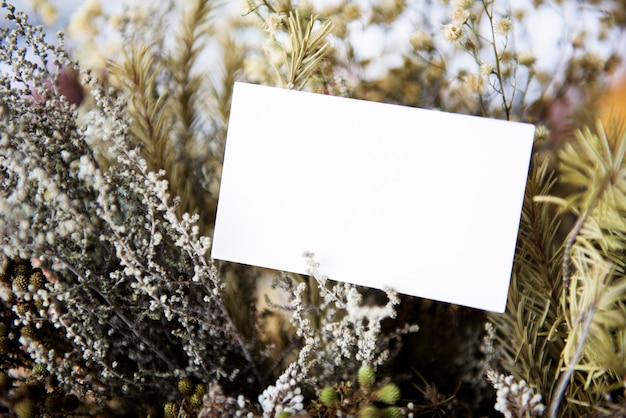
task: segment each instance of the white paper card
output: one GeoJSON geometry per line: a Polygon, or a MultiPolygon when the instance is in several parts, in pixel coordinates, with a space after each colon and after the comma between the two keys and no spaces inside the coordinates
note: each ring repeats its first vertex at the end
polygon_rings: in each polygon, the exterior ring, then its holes
{"type": "Polygon", "coordinates": [[[531,125],[240,83],[236,83],[233,95],[212,251],[212,258],[292,272],[307,274],[305,251],[315,252],[321,271],[332,279],[375,288],[391,286],[401,293],[503,313],[505,307],[534,132],[531,125]]]}

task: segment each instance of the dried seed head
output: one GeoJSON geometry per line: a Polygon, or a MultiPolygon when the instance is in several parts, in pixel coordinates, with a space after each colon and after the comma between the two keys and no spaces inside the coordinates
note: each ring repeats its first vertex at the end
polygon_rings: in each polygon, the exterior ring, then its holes
{"type": "Polygon", "coordinates": [[[35,269],[31,274],[29,281],[29,286],[31,287],[31,291],[35,291],[43,288],[46,282],[46,279],[41,269],[35,269]]]}
{"type": "Polygon", "coordinates": [[[30,283],[29,277],[24,274],[20,273],[14,277],[12,287],[13,285],[13,290],[17,292],[26,292],[28,291],[29,281],[30,283]]]}
{"type": "Polygon", "coordinates": [[[494,28],[495,32],[501,35],[506,35],[513,29],[513,25],[512,21],[509,17],[505,17],[503,18],[498,20],[496,23],[494,28]]]}

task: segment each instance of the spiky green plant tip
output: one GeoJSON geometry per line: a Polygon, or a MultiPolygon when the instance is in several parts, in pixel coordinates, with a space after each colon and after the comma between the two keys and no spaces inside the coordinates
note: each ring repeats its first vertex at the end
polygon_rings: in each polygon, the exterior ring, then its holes
{"type": "Polygon", "coordinates": [[[404,416],[404,414],[400,408],[395,406],[391,406],[386,408],[382,411],[382,417],[385,418],[400,418],[404,416]]]}
{"type": "Polygon", "coordinates": [[[400,398],[400,390],[396,384],[392,383],[388,383],[376,391],[374,394],[375,399],[386,404],[391,405],[395,404],[400,398]]]}
{"type": "Polygon", "coordinates": [[[328,407],[332,407],[334,405],[338,402],[339,398],[337,391],[332,387],[325,387],[321,392],[319,396],[320,401],[326,406],[328,407]]]}
{"type": "Polygon", "coordinates": [[[376,378],[373,368],[367,365],[364,365],[359,368],[357,376],[358,380],[360,386],[364,388],[368,388],[372,386],[375,382],[376,378]]]}
{"type": "Polygon", "coordinates": [[[359,418],[377,418],[381,416],[379,409],[375,406],[373,405],[366,405],[359,410],[358,414],[359,418]]]}
{"type": "Polygon", "coordinates": [[[176,403],[177,402],[168,402],[164,407],[164,418],[176,418],[178,415],[178,407],[176,403]]]}
{"type": "Polygon", "coordinates": [[[202,383],[199,383],[195,386],[194,393],[200,396],[203,396],[206,392],[206,385],[202,383]]]}
{"type": "Polygon", "coordinates": [[[32,375],[37,376],[46,376],[48,375],[47,366],[44,364],[39,363],[32,367],[32,375]]]}
{"type": "Polygon", "coordinates": [[[200,408],[203,404],[203,394],[195,393],[194,393],[189,399],[191,407],[195,409],[200,408]]]}
{"type": "Polygon", "coordinates": [[[181,379],[178,383],[178,389],[180,393],[184,396],[190,396],[194,394],[195,390],[195,386],[191,379],[187,378],[183,378],[185,379],[181,379]]]}

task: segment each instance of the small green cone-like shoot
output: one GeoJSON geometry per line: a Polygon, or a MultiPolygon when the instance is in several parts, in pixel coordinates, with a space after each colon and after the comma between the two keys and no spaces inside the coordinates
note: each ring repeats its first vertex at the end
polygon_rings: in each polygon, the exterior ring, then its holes
{"type": "Polygon", "coordinates": [[[178,383],[178,389],[180,393],[184,396],[189,396],[193,395],[195,390],[195,386],[191,379],[187,378],[183,378],[185,379],[181,379],[178,383]]]}
{"type": "Polygon", "coordinates": [[[381,416],[379,411],[378,408],[373,405],[367,405],[360,409],[358,413],[359,418],[377,418],[381,416]]]}
{"type": "Polygon", "coordinates": [[[39,363],[32,367],[32,375],[37,376],[47,376],[48,373],[46,364],[39,363]]]}
{"type": "Polygon", "coordinates": [[[358,375],[357,373],[359,385],[364,388],[368,388],[372,386],[375,382],[375,373],[371,366],[364,365],[359,368],[358,375]]]}
{"type": "Polygon", "coordinates": [[[321,392],[319,396],[320,401],[326,406],[329,407],[333,406],[338,400],[339,399],[337,391],[332,387],[325,387],[321,392]]]}
{"type": "Polygon", "coordinates": [[[195,386],[194,393],[195,394],[201,397],[206,393],[206,385],[202,383],[199,383],[195,386]]]}
{"type": "Polygon", "coordinates": [[[404,415],[402,411],[399,407],[393,406],[392,406],[385,408],[382,412],[382,417],[385,418],[402,418],[404,415]]]}
{"type": "Polygon", "coordinates": [[[277,416],[277,418],[288,418],[292,416],[293,415],[289,412],[285,411],[281,411],[277,416]]]}
{"type": "Polygon", "coordinates": [[[203,405],[203,395],[198,393],[195,393],[189,398],[190,404],[194,409],[199,408],[203,405]]]}
{"type": "Polygon", "coordinates": [[[400,391],[397,385],[393,383],[388,383],[374,393],[375,398],[380,401],[386,404],[391,405],[395,404],[400,398],[400,391]]]}
{"type": "Polygon", "coordinates": [[[178,415],[178,407],[176,403],[177,402],[168,402],[164,407],[164,418],[176,418],[178,415]]]}

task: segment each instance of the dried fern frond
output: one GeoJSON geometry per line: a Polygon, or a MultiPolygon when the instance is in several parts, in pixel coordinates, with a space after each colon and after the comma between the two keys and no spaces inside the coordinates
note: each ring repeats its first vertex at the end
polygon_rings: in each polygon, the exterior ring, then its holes
{"type": "Polygon", "coordinates": [[[111,74],[129,98],[128,107],[129,114],[132,121],[131,132],[142,151],[152,170],[157,171],[163,169],[169,173],[174,161],[174,156],[169,137],[169,132],[171,128],[171,117],[168,107],[168,95],[158,93],[157,88],[157,75],[163,70],[149,46],[133,46],[125,52],[119,64],[110,64],[111,74]]]}
{"type": "Polygon", "coordinates": [[[209,144],[212,140],[203,137],[209,133],[206,125],[210,120],[203,111],[203,104],[206,99],[207,83],[198,61],[199,55],[207,46],[213,36],[213,13],[215,9],[215,2],[207,0],[195,0],[181,5],[180,29],[174,36],[175,46],[169,56],[164,58],[169,77],[172,81],[172,110],[176,121],[170,134],[172,143],[175,144],[177,162],[173,167],[169,176],[171,192],[180,198],[178,209],[179,215],[185,212],[199,214],[201,219],[199,225],[202,234],[206,235],[210,233],[214,215],[214,205],[202,184],[202,169],[211,154],[209,144]]]}
{"type": "Polygon", "coordinates": [[[174,96],[176,100],[176,114],[179,121],[178,132],[183,147],[190,146],[196,135],[196,130],[199,119],[197,105],[198,99],[198,92],[202,91],[204,79],[196,67],[199,55],[206,47],[213,33],[212,19],[215,2],[208,0],[195,0],[187,3],[187,8],[181,11],[181,29],[175,36],[176,47],[173,52],[168,65],[175,84],[174,96]]]}
{"type": "Polygon", "coordinates": [[[112,66],[111,72],[128,98],[128,110],[133,121],[132,132],[152,170],[164,169],[172,196],[180,198],[176,211],[180,217],[183,213],[200,214],[199,228],[202,235],[209,235],[212,229],[216,198],[207,191],[205,173],[207,163],[216,150],[220,152],[220,146],[211,146],[212,139],[206,137],[213,133],[211,128],[213,108],[207,109],[206,105],[211,96],[205,68],[200,68],[198,57],[212,39],[213,31],[212,19],[215,3],[208,0],[198,0],[181,5],[180,29],[174,34],[174,47],[164,51],[152,45],[132,46],[125,52],[120,63],[112,66]]]}

